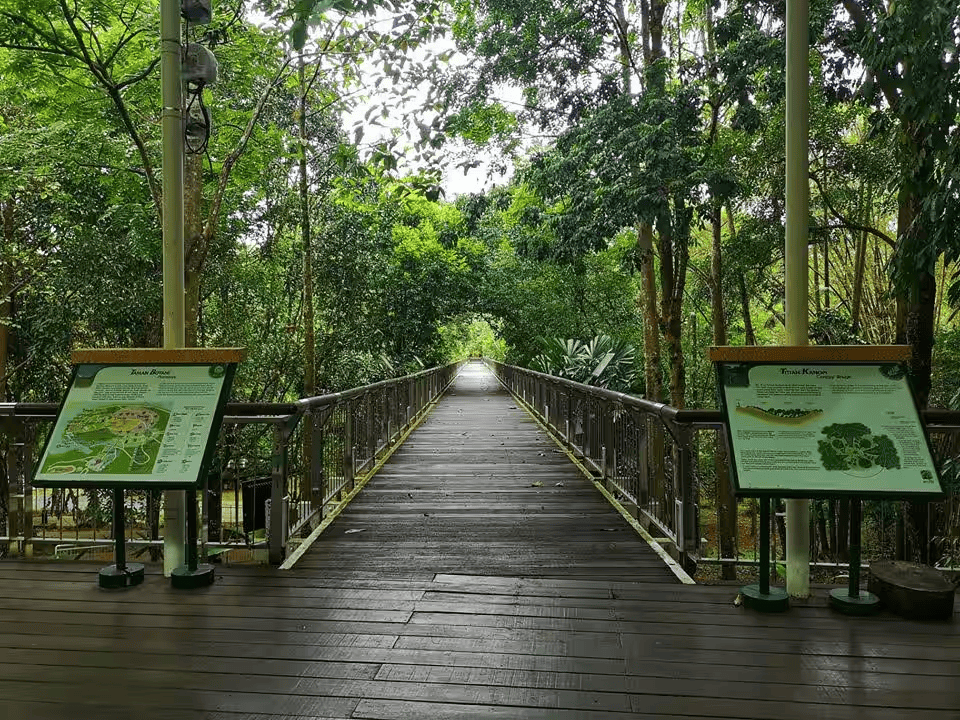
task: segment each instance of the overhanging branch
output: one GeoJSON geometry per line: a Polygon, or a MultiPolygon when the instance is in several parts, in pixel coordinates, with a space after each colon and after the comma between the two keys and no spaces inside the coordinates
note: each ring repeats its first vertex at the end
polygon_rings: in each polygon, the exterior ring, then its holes
{"type": "MultiPolygon", "coordinates": [[[[821,183],[815,173],[811,172],[809,175],[819,190],[821,197],[831,214],[843,224],[838,227],[854,230],[871,234],[887,243],[892,248],[896,248],[897,244],[895,240],[886,234],[879,230],[853,222],[841,214],[833,205],[825,193],[821,183]]],[[[835,226],[823,226],[826,227],[837,227],[835,226]]]]}

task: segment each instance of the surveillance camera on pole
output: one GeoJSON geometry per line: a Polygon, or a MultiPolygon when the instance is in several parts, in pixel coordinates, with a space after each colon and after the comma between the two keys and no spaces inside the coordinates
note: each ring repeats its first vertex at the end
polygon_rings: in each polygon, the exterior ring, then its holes
{"type": "Polygon", "coordinates": [[[183,54],[181,73],[182,81],[189,86],[205,86],[214,84],[218,77],[218,63],[213,53],[205,47],[197,43],[188,43],[183,54]]]}

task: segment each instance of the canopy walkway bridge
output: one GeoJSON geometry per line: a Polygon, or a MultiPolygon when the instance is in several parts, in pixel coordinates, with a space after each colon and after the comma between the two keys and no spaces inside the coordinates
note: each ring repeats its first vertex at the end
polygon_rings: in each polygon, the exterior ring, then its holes
{"type": "MultiPolygon", "coordinates": [[[[736,586],[689,584],[683,502],[657,514],[658,459],[631,465],[621,448],[626,444],[644,459],[651,439],[582,409],[547,389],[523,388],[513,397],[485,365],[468,363],[441,397],[442,382],[390,390],[402,412],[378,412],[380,431],[350,411],[337,422],[335,404],[277,410],[272,483],[291,493],[286,447],[295,411],[305,414],[314,454],[347,468],[339,474],[322,462],[305,495],[283,509],[318,506],[320,526],[270,510],[290,538],[282,567],[230,565],[219,568],[215,585],[195,591],[174,591],[151,564],[145,584],[122,591],[100,591],[91,565],[10,559],[0,563],[0,718],[62,720],[327,719],[431,720],[481,718],[556,720],[699,718],[955,719],[960,702],[960,622],[914,622],[887,615],[856,619],[831,613],[822,596],[778,616],[752,613],[734,605],[736,586]],[[558,443],[529,411],[524,396],[568,441],[558,443]],[[333,421],[345,443],[331,442],[333,421]],[[407,425],[420,425],[401,443],[407,425]]],[[[686,462],[681,458],[659,472],[669,480],[686,462]]],[[[670,410],[651,405],[647,410],[669,420],[670,410]]],[[[264,419],[263,408],[247,408],[249,418],[264,419]]],[[[337,402],[369,402],[346,393],[337,402]]],[[[597,403],[617,401],[611,394],[597,397],[597,403]]]]}

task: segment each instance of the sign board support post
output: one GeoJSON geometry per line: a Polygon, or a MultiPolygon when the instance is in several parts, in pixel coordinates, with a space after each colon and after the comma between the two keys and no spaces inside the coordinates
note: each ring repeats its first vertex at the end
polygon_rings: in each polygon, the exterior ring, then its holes
{"type": "Polygon", "coordinates": [[[172,587],[179,589],[192,589],[212,585],[215,579],[215,570],[212,565],[205,563],[201,564],[198,560],[197,527],[197,495],[196,490],[190,490],[185,492],[186,498],[186,565],[177,568],[172,572],[171,579],[172,587]]]}
{"type": "Polygon", "coordinates": [[[850,615],[868,615],[879,608],[879,598],[874,594],[860,589],[862,504],[860,498],[853,497],[850,504],[849,582],[847,589],[839,588],[830,591],[830,603],[832,607],[842,613],[850,615]]]}
{"type": "Polygon", "coordinates": [[[124,497],[122,488],[115,488],[113,492],[113,506],[115,546],[115,564],[104,568],[99,571],[98,581],[101,588],[110,589],[122,588],[137,585],[144,581],[144,565],[139,563],[126,563],[125,541],[124,497]]]}
{"type": "MultiPolygon", "coordinates": [[[[785,237],[785,317],[789,345],[803,346],[808,344],[808,273],[809,175],[808,171],[809,115],[809,0],[786,0],[786,54],[785,191],[786,218],[785,237]]],[[[808,499],[786,499],[786,583],[788,594],[801,599],[809,596],[810,540],[809,536],[810,504],[808,499]]]]}
{"type": "Polygon", "coordinates": [[[782,588],[770,588],[770,498],[762,495],[759,499],[759,580],[758,584],[741,587],[741,594],[745,605],[749,608],[766,612],[781,612],[787,610],[789,605],[789,595],[782,588]]]}

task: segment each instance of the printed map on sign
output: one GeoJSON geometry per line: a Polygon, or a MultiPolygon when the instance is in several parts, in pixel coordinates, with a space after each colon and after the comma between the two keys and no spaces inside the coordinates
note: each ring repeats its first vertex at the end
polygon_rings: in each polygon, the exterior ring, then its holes
{"type": "Polygon", "coordinates": [[[69,406],[64,409],[66,425],[55,447],[48,448],[48,454],[41,469],[42,473],[65,474],[104,473],[109,474],[150,474],[154,468],[170,415],[170,408],[157,405],[112,404],[94,408],[69,406]]]}
{"type": "Polygon", "coordinates": [[[225,401],[226,363],[172,365],[113,365],[81,364],[77,366],[73,380],[42,455],[34,479],[36,486],[68,486],[187,487],[196,483],[201,476],[205,458],[211,456],[216,430],[214,426],[221,403],[225,401]]]}

